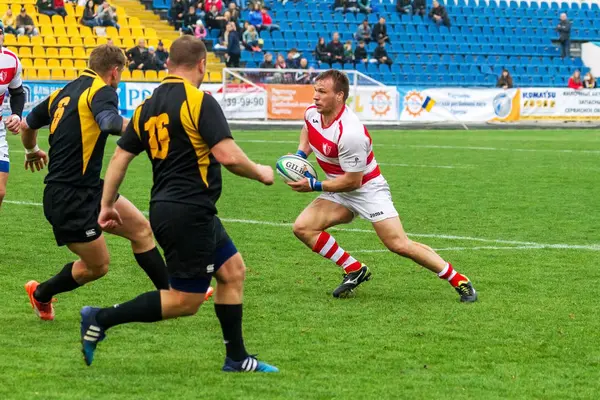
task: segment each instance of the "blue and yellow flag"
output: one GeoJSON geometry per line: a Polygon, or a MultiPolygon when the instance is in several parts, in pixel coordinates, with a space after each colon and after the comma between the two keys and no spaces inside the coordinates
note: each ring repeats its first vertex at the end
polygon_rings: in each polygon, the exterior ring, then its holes
{"type": "Polygon", "coordinates": [[[430,112],[433,107],[436,103],[431,97],[427,96],[424,101],[422,105],[422,108],[429,112],[430,112]]]}

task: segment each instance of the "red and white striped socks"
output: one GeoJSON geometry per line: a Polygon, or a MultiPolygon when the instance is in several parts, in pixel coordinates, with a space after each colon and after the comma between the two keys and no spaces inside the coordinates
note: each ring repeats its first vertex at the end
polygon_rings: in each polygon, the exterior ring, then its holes
{"type": "Polygon", "coordinates": [[[356,260],[340,247],[332,236],[326,232],[321,232],[312,250],[322,256],[331,260],[344,269],[346,273],[355,272],[361,268],[361,263],[356,260]]]}
{"type": "Polygon", "coordinates": [[[439,278],[447,280],[453,287],[457,287],[460,283],[464,281],[468,282],[469,280],[467,277],[459,273],[454,269],[450,263],[447,263],[446,267],[438,274],[439,278]]]}

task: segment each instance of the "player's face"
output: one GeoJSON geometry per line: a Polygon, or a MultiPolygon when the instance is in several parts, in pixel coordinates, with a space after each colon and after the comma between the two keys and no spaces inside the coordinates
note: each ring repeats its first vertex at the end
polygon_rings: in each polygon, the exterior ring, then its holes
{"type": "Polygon", "coordinates": [[[124,69],[125,68],[114,67],[112,71],[111,72],[111,80],[110,85],[117,90],[119,82],[121,81],[122,73],[124,69]]]}
{"type": "Polygon", "coordinates": [[[317,111],[322,114],[327,114],[333,112],[339,99],[339,94],[335,93],[333,79],[325,79],[316,82],[314,86],[314,94],[313,99],[317,108],[317,111]]]}

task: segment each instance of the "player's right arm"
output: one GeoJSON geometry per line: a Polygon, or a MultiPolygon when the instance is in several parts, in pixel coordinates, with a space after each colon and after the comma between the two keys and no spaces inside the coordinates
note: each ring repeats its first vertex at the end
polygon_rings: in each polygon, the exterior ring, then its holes
{"type": "Polygon", "coordinates": [[[236,175],[261,182],[266,185],[273,185],[274,177],[274,173],[272,167],[257,164],[250,160],[240,147],[236,144],[232,137],[226,118],[219,104],[212,96],[205,94],[203,99],[198,126],[200,134],[209,147],[211,152],[217,161],[230,171],[236,175]]]}
{"type": "Polygon", "coordinates": [[[41,170],[47,163],[48,158],[45,152],[38,147],[37,142],[37,130],[45,126],[49,125],[51,120],[50,111],[51,102],[59,92],[57,91],[40,103],[28,114],[27,118],[23,119],[20,126],[21,140],[26,152],[25,161],[25,169],[30,169],[32,172],[41,170]]]}

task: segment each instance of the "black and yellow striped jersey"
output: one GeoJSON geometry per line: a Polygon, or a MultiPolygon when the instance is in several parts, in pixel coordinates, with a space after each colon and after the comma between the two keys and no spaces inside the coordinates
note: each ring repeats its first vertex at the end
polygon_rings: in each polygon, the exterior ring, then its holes
{"type": "Polygon", "coordinates": [[[198,205],[216,214],[216,203],[221,194],[222,182],[220,165],[211,153],[209,149],[224,139],[232,137],[227,121],[219,104],[212,96],[203,92],[181,77],[170,75],[165,78],[149,98],[137,107],[125,133],[118,141],[118,145],[124,150],[137,155],[145,150],[152,163],[154,182],[151,194],[151,202],[165,201],[198,205]]]}
{"type": "Polygon", "coordinates": [[[97,187],[101,186],[100,174],[102,169],[104,149],[108,134],[113,133],[120,134],[120,128],[112,131],[102,131],[97,121],[98,116],[107,111],[118,114],[118,97],[114,88],[106,84],[94,71],[86,69],[78,78],[68,84],[63,88],[56,91],[35,107],[27,117],[29,128],[38,129],[49,124],[49,158],[48,173],[45,179],[45,183],[63,183],[78,187],[97,187]]]}

